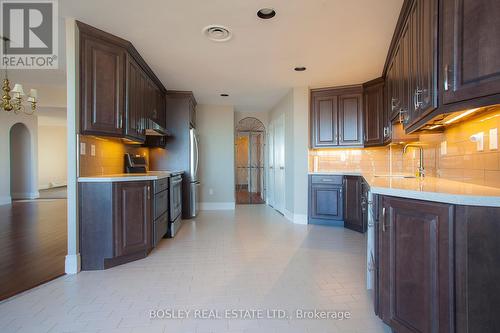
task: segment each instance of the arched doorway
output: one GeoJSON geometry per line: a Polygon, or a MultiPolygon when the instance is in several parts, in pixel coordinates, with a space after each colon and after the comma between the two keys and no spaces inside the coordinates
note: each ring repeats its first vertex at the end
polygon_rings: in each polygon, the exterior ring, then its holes
{"type": "Polygon", "coordinates": [[[11,196],[13,200],[18,199],[32,199],[34,195],[32,182],[33,168],[31,155],[32,153],[31,140],[30,133],[25,124],[17,123],[11,127],[10,134],[10,184],[11,196]]]}
{"type": "Polygon", "coordinates": [[[236,185],[235,194],[237,204],[261,204],[265,203],[264,151],[265,143],[265,125],[259,120],[252,117],[248,117],[239,121],[236,127],[235,150],[235,165],[236,185]]]}

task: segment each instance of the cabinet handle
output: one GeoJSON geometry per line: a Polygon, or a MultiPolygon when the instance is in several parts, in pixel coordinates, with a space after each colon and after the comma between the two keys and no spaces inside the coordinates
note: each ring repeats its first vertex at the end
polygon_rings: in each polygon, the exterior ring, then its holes
{"type": "Polygon", "coordinates": [[[147,199],[150,200],[150,187],[148,184],[147,189],[147,199]]]}
{"type": "Polygon", "coordinates": [[[397,99],[393,97],[391,99],[391,108],[393,112],[397,107],[397,99]]]}
{"type": "Polygon", "coordinates": [[[119,125],[118,123],[119,128],[123,128],[123,115],[121,114],[119,114],[119,125]]]}
{"type": "Polygon", "coordinates": [[[402,124],[406,124],[408,120],[408,112],[402,108],[401,108],[399,112],[399,122],[402,124]]]}
{"type": "Polygon", "coordinates": [[[420,100],[420,97],[423,92],[424,91],[418,88],[415,90],[414,97],[414,104],[415,110],[418,110],[421,106],[423,104],[420,100]]]}
{"type": "Polygon", "coordinates": [[[386,226],[385,222],[386,218],[385,219],[386,215],[386,209],[387,208],[383,207],[382,212],[382,231],[385,232],[386,232],[386,226]]]}
{"type": "Polygon", "coordinates": [[[388,127],[384,127],[384,137],[388,137],[389,131],[388,127]]]}
{"type": "Polygon", "coordinates": [[[445,91],[449,91],[450,86],[449,83],[449,77],[450,71],[449,66],[447,63],[444,67],[444,89],[445,91]]]}

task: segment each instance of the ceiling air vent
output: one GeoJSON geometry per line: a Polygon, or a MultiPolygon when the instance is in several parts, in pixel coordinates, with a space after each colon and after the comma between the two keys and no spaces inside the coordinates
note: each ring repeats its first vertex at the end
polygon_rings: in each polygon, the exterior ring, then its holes
{"type": "Polygon", "coordinates": [[[203,34],[208,38],[213,41],[218,42],[225,42],[231,39],[232,35],[228,28],[218,25],[212,25],[205,27],[203,30],[203,34]]]}

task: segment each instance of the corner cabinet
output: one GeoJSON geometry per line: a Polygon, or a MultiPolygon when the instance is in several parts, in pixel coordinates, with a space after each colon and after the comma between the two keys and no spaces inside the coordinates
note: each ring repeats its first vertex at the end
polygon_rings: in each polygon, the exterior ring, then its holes
{"type": "Polygon", "coordinates": [[[345,87],[311,90],[310,109],[311,126],[310,131],[311,136],[310,143],[312,148],[353,147],[363,147],[363,93],[362,86],[350,86],[345,87]]]}
{"type": "Polygon", "coordinates": [[[384,100],[384,80],[380,78],[364,84],[364,90],[363,95],[364,101],[363,105],[364,117],[364,146],[366,147],[383,145],[389,137],[389,126],[386,120],[387,117],[385,113],[384,100]]]}
{"type": "Polygon", "coordinates": [[[146,257],[152,248],[152,214],[151,181],[131,181],[123,182],[102,183],[98,182],[80,183],[79,188],[80,204],[79,208],[80,248],[82,270],[101,270],[146,257]]]}
{"type": "Polygon", "coordinates": [[[99,39],[85,32],[81,32],[80,37],[80,85],[81,107],[80,113],[81,133],[91,135],[105,133],[110,136],[122,137],[123,131],[123,114],[125,99],[125,66],[126,52],[124,48],[110,41],[99,39]]]}
{"type": "Polygon", "coordinates": [[[433,332],[500,332],[500,319],[497,314],[500,303],[500,288],[497,283],[500,278],[500,246],[496,237],[500,231],[500,208],[456,206],[449,204],[384,196],[377,198],[379,205],[375,231],[375,310],[378,316],[397,333],[433,332]]]}

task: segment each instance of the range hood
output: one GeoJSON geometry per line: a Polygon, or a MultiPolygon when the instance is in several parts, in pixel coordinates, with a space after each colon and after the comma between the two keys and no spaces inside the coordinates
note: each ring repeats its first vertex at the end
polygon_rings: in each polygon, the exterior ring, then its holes
{"type": "Polygon", "coordinates": [[[148,136],[169,136],[169,134],[167,130],[154,121],[150,119],[148,119],[148,126],[146,126],[145,135],[148,136]]]}

